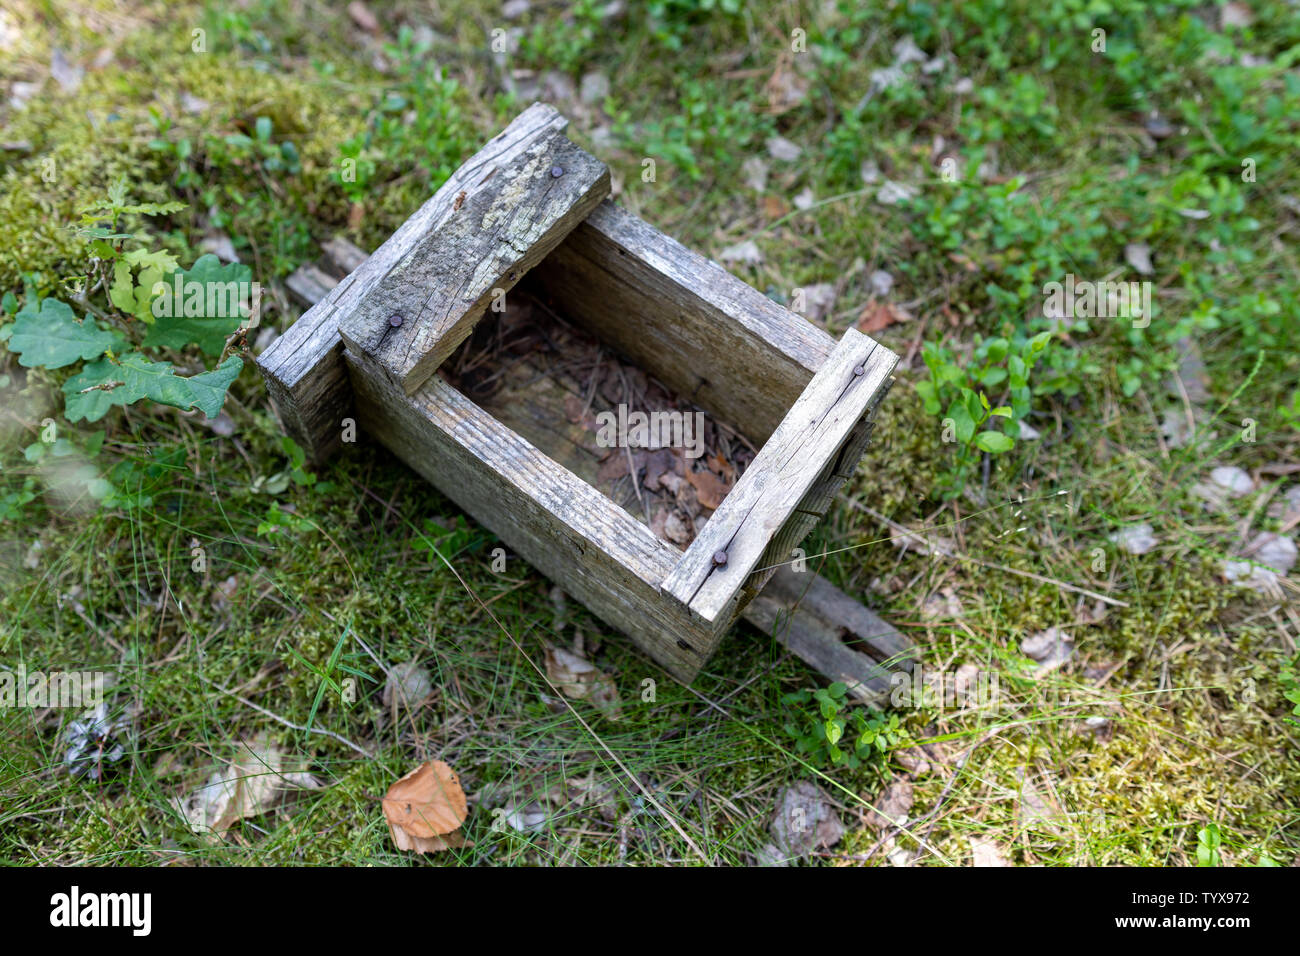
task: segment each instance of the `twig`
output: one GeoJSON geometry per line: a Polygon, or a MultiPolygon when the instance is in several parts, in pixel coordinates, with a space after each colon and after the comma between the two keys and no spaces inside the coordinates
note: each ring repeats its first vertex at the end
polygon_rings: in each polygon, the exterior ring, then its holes
{"type": "Polygon", "coordinates": [[[370,759],[375,759],[375,755],[371,752],[336,733],[322,728],[301,726],[293,723],[282,717],[200,675],[202,680],[223,693],[289,728],[297,731],[324,735],[344,744],[357,752],[370,759]]]}

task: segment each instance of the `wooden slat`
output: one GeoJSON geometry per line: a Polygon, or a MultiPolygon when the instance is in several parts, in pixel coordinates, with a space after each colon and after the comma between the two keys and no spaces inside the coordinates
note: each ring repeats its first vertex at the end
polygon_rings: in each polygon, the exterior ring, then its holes
{"type": "Polygon", "coordinates": [[[858,331],[850,329],[688,549],[662,588],[710,625],[724,627],[742,598],[742,588],[780,529],[788,522],[879,395],[898,358],[858,331]],[[717,564],[717,555],[725,555],[725,563],[717,564]]]}
{"type": "Polygon", "coordinates": [[[306,264],[295,270],[286,280],[286,286],[293,297],[299,304],[309,307],[327,296],[332,289],[339,284],[340,279],[330,274],[313,264],[306,264]]]}
{"type": "Polygon", "coordinates": [[[553,107],[535,103],[457,170],[438,191],[359,267],[344,279],[260,355],[257,362],[285,429],[317,463],[329,455],[339,444],[342,419],[351,415],[352,399],[338,329],[339,317],[351,311],[387,272],[451,214],[457,196],[480,179],[502,156],[514,153],[520,141],[532,141],[548,130],[562,130],[567,122],[553,107]]]}
{"type": "Polygon", "coordinates": [[[410,395],[462,343],[494,298],[504,295],[610,193],[609,168],[555,130],[547,128],[534,138],[521,140],[465,190],[445,222],[415,245],[338,324],[347,348],[410,395]]]}
{"type": "Polygon", "coordinates": [[[673,675],[690,682],[713,651],[720,636],[694,622],[686,610],[664,599],[658,587],[677,561],[678,552],[608,498],[559,465],[435,375],[411,397],[386,380],[370,375],[362,365],[352,367],[359,420],[365,432],[386,446],[538,570],[561,585],[597,616],[626,635],[673,675]]]}
{"type": "Polygon", "coordinates": [[[676,391],[721,419],[740,427],[757,444],[766,440],[836,346],[832,336],[768,298],[715,263],[684,246],[616,204],[606,200],[531,274],[540,291],[562,303],[564,314],[676,391]]]}
{"type": "Polygon", "coordinates": [[[799,658],[832,681],[844,681],[853,697],[878,706],[889,696],[891,675],[912,671],[916,649],[909,640],[862,605],[816,574],[795,573],[786,567],[777,572],[760,595],[744,611],[745,620],[786,647],[799,658]]]}

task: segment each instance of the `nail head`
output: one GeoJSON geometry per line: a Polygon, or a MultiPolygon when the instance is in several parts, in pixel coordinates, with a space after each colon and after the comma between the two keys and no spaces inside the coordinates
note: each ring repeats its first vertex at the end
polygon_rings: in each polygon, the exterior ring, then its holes
{"type": "Polygon", "coordinates": [[[564,172],[563,168],[557,165],[552,167],[551,174],[553,178],[558,178],[562,176],[564,172]]]}
{"type": "Polygon", "coordinates": [[[389,320],[389,324],[394,328],[400,327],[402,325],[403,319],[400,314],[393,314],[389,320]]]}
{"type": "Polygon", "coordinates": [[[727,551],[719,550],[713,555],[713,563],[718,566],[722,566],[726,564],[728,559],[727,551]]]}
{"type": "Polygon", "coordinates": [[[862,376],[865,372],[865,367],[862,365],[857,365],[853,370],[854,376],[862,376]]]}

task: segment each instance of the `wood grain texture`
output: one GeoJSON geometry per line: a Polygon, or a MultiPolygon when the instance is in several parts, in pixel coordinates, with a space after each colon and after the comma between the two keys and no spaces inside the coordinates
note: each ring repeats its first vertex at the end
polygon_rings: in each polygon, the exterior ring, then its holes
{"type": "Polygon", "coordinates": [[[896,356],[856,330],[850,329],[702,530],[663,585],[665,593],[672,595],[710,626],[725,627],[742,600],[743,587],[777,535],[841,451],[851,433],[873,405],[898,360],[896,356]],[[717,563],[715,555],[725,555],[725,563],[717,563]]]}
{"type": "Polygon", "coordinates": [[[369,291],[428,234],[436,230],[451,212],[458,194],[480,180],[501,156],[514,154],[520,141],[531,141],[548,130],[562,130],[567,122],[553,107],[535,103],[458,169],[437,192],[372,255],[330,291],[257,358],[257,363],[267,383],[268,392],[286,430],[316,463],[328,456],[340,442],[342,419],[351,415],[352,401],[338,325],[340,316],[353,310],[369,291]]]}
{"type": "Polygon", "coordinates": [[[359,419],[363,432],[382,443],[543,574],[553,579],[606,623],[623,632],[674,676],[689,682],[714,650],[720,635],[699,626],[684,609],[663,598],[658,587],[677,561],[678,553],[611,500],[562,467],[435,375],[411,397],[390,382],[370,374],[363,365],[351,365],[359,419]]]}
{"type": "Polygon", "coordinates": [[[885,383],[872,399],[865,413],[838,451],[822,470],[791,516],[772,539],[755,568],[743,585],[739,603],[739,609],[760,592],[774,573],[791,562],[794,549],[825,515],[835,495],[855,471],[873,432],[875,412],[891,386],[893,379],[886,379],[885,383]]]}
{"type": "Polygon", "coordinates": [[[555,130],[547,128],[534,138],[518,140],[512,153],[502,155],[487,173],[463,191],[447,220],[413,246],[348,314],[341,316],[338,329],[349,350],[410,394],[462,343],[494,298],[504,295],[610,193],[609,168],[555,130]]]}
{"type": "Polygon", "coordinates": [[[772,637],[831,681],[843,681],[855,698],[878,706],[889,695],[891,674],[910,672],[914,665],[915,645],[898,631],[819,575],[809,573],[796,573],[785,567],[775,573],[765,589],[747,606],[743,616],[748,623],[772,637]]]}
{"type": "Polygon", "coordinates": [[[306,264],[295,270],[286,280],[286,287],[295,301],[308,308],[327,296],[332,289],[339,284],[339,278],[326,272],[314,264],[306,264]]]}
{"type": "Polygon", "coordinates": [[[608,200],[600,205],[532,274],[541,291],[564,305],[565,315],[719,419],[737,425],[756,444],[766,440],[834,349],[835,340],[824,331],[776,303],[713,262],[686,247],[608,200]]]}

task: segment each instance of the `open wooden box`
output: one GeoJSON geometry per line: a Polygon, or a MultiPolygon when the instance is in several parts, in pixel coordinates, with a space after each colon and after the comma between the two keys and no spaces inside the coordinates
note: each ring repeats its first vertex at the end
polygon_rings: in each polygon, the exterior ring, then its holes
{"type": "Polygon", "coordinates": [[[813,526],[858,462],[898,357],[854,329],[839,342],[608,200],[608,169],[562,136],[565,120],[551,107],[536,103],[466,163],[386,244],[356,268],[258,359],[284,425],[317,461],[336,448],[347,417],[354,415],[361,433],[382,443],[524,558],[682,680],[692,680],[726,631],[813,526]],[[561,386],[496,396],[496,415],[453,385],[450,369],[477,325],[497,321],[499,308],[526,295],[674,394],[756,453],[683,551],[652,531],[644,517],[597,487],[594,460],[573,440],[561,386]]]}

